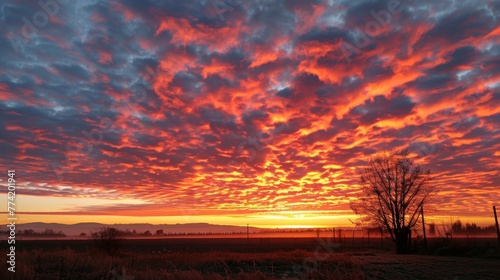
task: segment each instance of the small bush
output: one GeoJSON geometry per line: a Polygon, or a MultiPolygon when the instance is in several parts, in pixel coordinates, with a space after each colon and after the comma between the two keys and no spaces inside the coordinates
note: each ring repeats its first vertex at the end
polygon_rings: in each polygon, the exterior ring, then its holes
{"type": "Polygon", "coordinates": [[[91,237],[94,241],[97,247],[101,249],[111,256],[115,255],[120,249],[122,244],[122,235],[120,231],[115,228],[109,227],[102,227],[99,231],[91,233],[91,237]]]}

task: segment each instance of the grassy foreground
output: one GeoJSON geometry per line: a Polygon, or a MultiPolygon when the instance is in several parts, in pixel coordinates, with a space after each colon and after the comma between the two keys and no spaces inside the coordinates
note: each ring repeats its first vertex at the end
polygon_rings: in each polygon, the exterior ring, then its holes
{"type": "Polygon", "coordinates": [[[420,246],[415,246],[415,255],[396,255],[390,243],[381,244],[373,240],[369,243],[353,239],[340,243],[331,243],[326,239],[292,239],[251,240],[241,239],[158,239],[122,240],[122,247],[113,258],[96,247],[92,240],[22,240],[16,253],[16,273],[7,272],[7,254],[0,254],[0,261],[4,263],[4,268],[0,272],[0,279],[40,279],[75,280],[126,279],[130,280],[153,279],[219,279],[223,280],[252,279],[377,279],[381,280],[414,279],[447,279],[452,280],[485,279],[500,280],[500,251],[497,245],[497,240],[487,239],[464,240],[456,239],[451,242],[444,242],[438,239],[430,241],[427,252],[422,252],[420,246]]]}
{"type": "Polygon", "coordinates": [[[30,251],[22,251],[17,254],[16,273],[9,273],[5,268],[0,274],[0,279],[11,279],[12,274],[18,279],[145,279],[233,279],[355,279],[365,279],[361,263],[343,253],[327,254],[316,255],[312,252],[297,250],[286,252],[247,253],[217,252],[189,252],[141,253],[125,252],[113,258],[97,251],[81,252],[75,252],[69,248],[59,251],[44,251],[35,249],[30,251]]]}

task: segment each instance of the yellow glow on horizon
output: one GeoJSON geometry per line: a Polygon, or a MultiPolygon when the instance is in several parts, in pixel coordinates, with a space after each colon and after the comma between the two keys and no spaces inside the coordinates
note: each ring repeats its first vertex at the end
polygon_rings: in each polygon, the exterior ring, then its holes
{"type": "MultiPolygon", "coordinates": [[[[62,212],[71,211],[81,207],[96,206],[103,206],[125,204],[132,204],[134,205],[147,204],[147,202],[143,200],[133,199],[111,199],[87,197],[54,197],[42,196],[20,195],[16,198],[17,202],[16,212],[62,212]],[[50,209],[46,208],[50,205],[50,209]]],[[[7,209],[6,203],[6,199],[0,203],[0,207],[3,209],[7,209]]]]}
{"type": "Polygon", "coordinates": [[[334,219],[334,217],[325,217],[295,218],[287,218],[283,216],[272,216],[272,215],[248,217],[249,216],[220,216],[210,215],[188,216],[146,216],[142,217],[136,216],[112,216],[108,215],[96,216],[66,215],[45,215],[26,213],[27,214],[19,213],[17,216],[19,224],[36,222],[68,224],[87,223],[120,224],[142,223],[159,224],[174,224],[197,223],[205,223],[221,225],[246,226],[248,224],[255,227],[266,228],[311,228],[324,227],[347,226],[352,226],[348,219],[334,219]]]}
{"type": "MultiPolygon", "coordinates": [[[[46,215],[27,213],[18,213],[17,218],[17,223],[20,224],[37,222],[50,223],[72,224],[85,223],[122,224],[147,223],[155,225],[162,224],[208,223],[217,225],[244,226],[248,224],[253,227],[266,228],[322,228],[345,227],[355,227],[350,220],[356,219],[356,215],[318,215],[316,216],[304,213],[302,217],[293,217],[281,215],[227,216],[206,215],[188,216],[123,216],[101,215],[86,216],[78,215],[46,215]]],[[[475,216],[473,217],[465,216],[459,218],[463,224],[473,222],[480,226],[489,226],[494,224],[494,219],[486,217],[475,216]]],[[[438,225],[443,222],[447,223],[454,219],[447,216],[429,216],[426,216],[427,225],[433,222],[438,225]]],[[[7,214],[3,213],[1,219],[5,220],[7,214]]]]}
{"type": "MultiPolygon", "coordinates": [[[[130,212],[125,215],[80,215],[69,212],[88,207],[97,207],[117,205],[143,205],[147,208],[148,201],[129,199],[116,199],[64,197],[43,197],[25,195],[17,197],[17,211],[18,223],[38,222],[72,224],[86,222],[94,222],[106,224],[113,224],[118,223],[122,224],[139,223],[162,224],[206,223],[224,225],[244,226],[248,224],[263,228],[313,228],[350,227],[354,226],[351,221],[356,219],[355,214],[349,214],[349,210],[310,210],[288,211],[284,208],[280,211],[264,212],[257,214],[246,214],[242,213],[234,214],[209,215],[197,214],[180,215],[176,214],[164,216],[138,216],[142,213],[137,213],[137,216],[131,216],[130,212]],[[50,204],[50,210],[46,206],[50,204]]],[[[478,216],[457,216],[464,224],[473,222],[481,226],[488,226],[494,223],[492,217],[478,216]]],[[[450,216],[426,215],[427,224],[433,222],[437,224],[446,223],[450,221],[450,216]]],[[[250,192],[257,189],[253,188],[245,190],[250,192]]],[[[1,214],[6,216],[5,212],[1,214]]]]}

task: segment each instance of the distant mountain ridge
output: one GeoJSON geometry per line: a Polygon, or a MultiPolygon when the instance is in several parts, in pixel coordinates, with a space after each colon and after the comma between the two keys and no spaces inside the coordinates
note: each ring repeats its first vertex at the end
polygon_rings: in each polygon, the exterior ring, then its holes
{"type": "MultiPolygon", "coordinates": [[[[123,231],[128,230],[132,231],[134,230],[138,233],[149,231],[154,234],[158,230],[163,230],[164,234],[171,233],[179,234],[180,233],[221,233],[242,232],[246,232],[247,226],[218,225],[206,223],[167,224],[161,224],[157,225],[145,223],[123,224],[107,224],[87,222],[85,223],[67,224],[53,223],[33,222],[33,223],[16,224],[16,230],[24,230],[31,229],[37,232],[41,232],[47,229],[51,229],[55,232],[61,231],[68,236],[76,236],[86,232],[87,236],[91,231],[99,229],[103,227],[113,227],[123,231]]],[[[254,227],[249,227],[250,232],[259,231],[262,228],[254,227]]]]}

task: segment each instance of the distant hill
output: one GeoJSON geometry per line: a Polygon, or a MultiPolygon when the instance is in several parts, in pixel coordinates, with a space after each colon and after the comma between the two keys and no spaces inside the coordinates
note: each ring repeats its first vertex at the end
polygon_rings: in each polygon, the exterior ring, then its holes
{"type": "MultiPolygon", "coordinates": [[[[163,230],[164,234],[171,233],[221,233],[244,232],[247,230],[246,226],[217,225],[206,223],[171,224],[162,224],[158,225],[148,224],[112,224],[90,223],[80,223],[68,225],[68,224],[34,222],[35,223],[16,224],[16,230],[22,230],[31,229],[37,232],[42,232],[46,229],[51,229],[56,232],[61,231],[68,236],[77,236],[81,233],[86,233],[87,235],[92,231],[107,226],[116,228],[123,231],[128,230],[132,231],[134,230],[138,233],[149,231],[154,234],[158,230],[163,230]]],[[[261,230],[261,228],[255,227],[249,227],[251,232],[257,232],[261,230]]]]}

